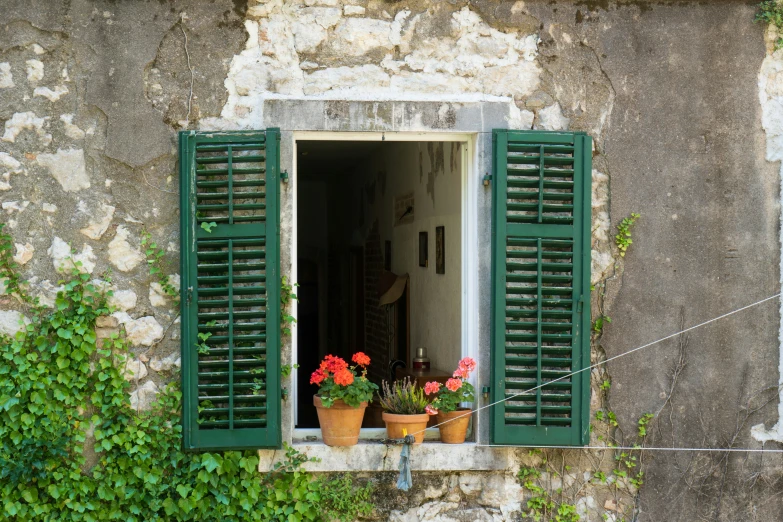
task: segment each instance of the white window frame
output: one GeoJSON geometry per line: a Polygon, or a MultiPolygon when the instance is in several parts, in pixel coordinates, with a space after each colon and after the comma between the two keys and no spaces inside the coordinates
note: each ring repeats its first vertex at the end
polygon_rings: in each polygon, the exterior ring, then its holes
{"type": "MultiPolygon", "coordinates": [[[[479,264],[478,231],[478,200],[481,187],[478,174],[477,133],[453,132],[357,132],[335,131],[293,131],[292,170],[289,181],[293,192],[291,256],[291,278],[293,283],[297,282],[298,265],[297,261],[298,227],[298,190],[297,141],[353,141],[436,142],[457,142],[461,144],[462,161],[461,184],[461,282],[461,357],[469,356],[478,361],[482,360],[478,352],[479,342],[478,284],[479,264]]],[[[309,444],[322,444],[321,430],[296,428],[298,409],[297,369],[293,368],[289,406],[292,420],[292,438],[294,442],[318,440],[309,444]]],[[[360,433],[360,439],[380,439],[386,436],[386,428],[363,428],[360,433]]],[[[295,322],[291,329],[292,343],[292,367],[298,362],[298,326],[295,322]]],[[[477,392],[476,407],[481,390],[477,379],[480,372],[476,370],[470,380],[477,392]]],[[[476,414],[472,431],[473,438],[478,439],[480,416],[476,414]]],[[[425,440],[437,440],[439,436],[437,428],[427,430],[425,440]]],[[[293,299],[292,310],[294,317],[298,317],[298,303],[293,299]]]]}

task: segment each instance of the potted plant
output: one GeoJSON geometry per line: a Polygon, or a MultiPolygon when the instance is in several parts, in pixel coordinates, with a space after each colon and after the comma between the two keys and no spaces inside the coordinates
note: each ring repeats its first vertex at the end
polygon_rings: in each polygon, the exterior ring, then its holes
{"type": "Polygon", "coordinates": [[[406,435],[414,435],[415,444],[420,444],[424,441],[425,430],[430,416],[425,412],[429,402],[421,388],[417,387],[407,376],[404,380],[396,380],[391,386],[384,380],[382,384],[383,394],[379,400],[384,411],[382,417],[386,425],[388,438],[397,439],[402,438],[406,435]]]}
{"type": "Polygon", "coordinates": [[[320,386],[314,399],[324,443],[330,446],[349,446],[357,444],[365,409],[378,389],[377,385],[369,381],[366,376],[370,358],[362,352],[358,352],[351,357],[356,366],[349,366],[345,360],[339,357],[327,355],[319,367],[311,376],[310,383],[320,386]],[[361,368],[361,375],[357,374],[357,368],[361,368]]]}
{"type": "Polygon", "coordinates": [[[437,382],[429,382],[425,384],[425,392],[428,396],[435,395],[435,399],[426,408],[427,414],[436,415],[442,443],[457,444],[465,442],[467,430],[471,416],[471,410],[467,408],[460,408],[460,403],[471,402],[475,400],[475,389],[467,380],[470,374],[476,367],[476,361],[467,356],[460,361],[457,369],[443,387],[437,382]]]}

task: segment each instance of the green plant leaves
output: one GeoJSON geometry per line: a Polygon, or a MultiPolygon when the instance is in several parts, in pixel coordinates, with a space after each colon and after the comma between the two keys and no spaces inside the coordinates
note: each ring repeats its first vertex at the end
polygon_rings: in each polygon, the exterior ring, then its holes
{"type": "MultiPolygon", "coordinates": [[[[119,520],[128,522],[218,520],[276,521],[299,520],[353,520],[372,511],[369,486],[358,487],[351,481],[334,485],[301,470],[308,458],[287,446],[285,459],[266,478],[258,472],[259,458],[256,452],[182,453],[180,411],[182,396],[175,384],[164,387],[151,411],[138,414],[130,409],[127,383],[120,372],[128,348],[122,335],[113,335],[107,346],[96,346],[95,320],[111,314],[105,298],[85,276],[74,270],[58,295],[54,309],[42,308],[25,294],[10,256],[12,243],[0,224],[0,275],[29,307],[25,313],[32,321],[16,339],[0,336],[0,509],[5,517],[14,520],[102,521],[119,520]],[[97,463],[88,469],[84,459],[86,432],[92,428],[97,463]]],[[[142,239],[153,268],[162,255],[148,235],[142,239]]]]}

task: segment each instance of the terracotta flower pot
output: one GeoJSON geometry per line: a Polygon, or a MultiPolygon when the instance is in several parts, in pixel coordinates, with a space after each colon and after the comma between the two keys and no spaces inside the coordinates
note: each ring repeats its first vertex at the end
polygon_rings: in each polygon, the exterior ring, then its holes
{"type": "Polygon", "coordinates": [[[340,400],[335,400],[331,407],[327,408],[323,405],[321,399],[316,395],[314,399],[324,443],[329,446],[349,446],[357,444],[365,410],[368,402],[363,402],[357,407],[352,407],[340,400]]]}
{"type": "Polygon", "coordinates": [[[386,424],[387,436],[393,439],[400,439],[404,437],[403,430],[406,430],[408,435],[414,435],[415,444],[420,444],[424,441],[425,431],[430,416],[426,413],[422,414],[402,415],[383,412],[382,417],[386,424]]]}
{"type": "Polygon", "coordinates": [[[464,443],[468,427],[471,417],[471,410],[467,409],[459,409],[451,412],[439,412],[436,417],[437,422],[439,426],[441,442],[448,444],[459,444],[464,443]]]}

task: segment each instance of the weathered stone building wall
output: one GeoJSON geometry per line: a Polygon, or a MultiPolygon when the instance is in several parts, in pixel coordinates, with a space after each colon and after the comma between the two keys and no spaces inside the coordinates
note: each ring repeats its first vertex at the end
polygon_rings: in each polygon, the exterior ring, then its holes
{"type": "MultiPolygon", "coordinates": [[[[142,409],[161,384],[175,377],[179,347],[177,310],[147,269],[141,239],[144,229],[168,252],[164,264],[176,284],[178,267],[176,130],[260,128],[277,125],[272,100],[333,99],[325,119],[329,128],[349,129],[353,117],[343,100],[423,100],[443,102],[441,112],[378,115],[379,121],[401,122],[401,127],[451,129],[460,103],[483,101],[503,104],[507,127],[584,130],[594,137],[593,251],[594,311],[613,318],[593,344],[595,362],[778,292],[780,275],[779,169],[783,82],[781,51],[773,53],[762,26],[753,24],[754,7],[740,2],[664,3],[324,0],[147,2],[4,0],[0,10],[0,197],[24,276],[43,302],[52,302],[59,277],[56,270],[76,260],[97,279],[110,269],[118,320],[133,344],[134,403],[142,409]],[[628,257],[620,258],[613,242],[614,226],[633,211],[642,213],[628,257]]],[[[513,475],[519,467],[535,467],[543,472],[537,482],[589,520],[775,520],[780,512],[781,459],[777,454],[677,453],[643,452],[644,485],[639,489],[625,477],[612,477],[617,452],[572,450],[532,453],[519,449],[508,472],[419,473],[413,493],[395,491],[388,473],[367,476],[378,483],[379,520],[514,520],[530,496],[513,475]]],[[[635,443],[637,420],[644,412],[657,414],[645,444],[654,446],[779,448],[779,307],[767,305],[617,361],[595,372],[592,411],[616,411],[619,427],[596,419],[592,444],[635,443]]],[[[11,295],[0,295],[0,332],[17,329],[21,308],[11,295]]],[[[283,225],[290,227],[291,200],[283,196],[283,225]]],[[[290,269],[284,242],[284,273],[290,269]]]]}

